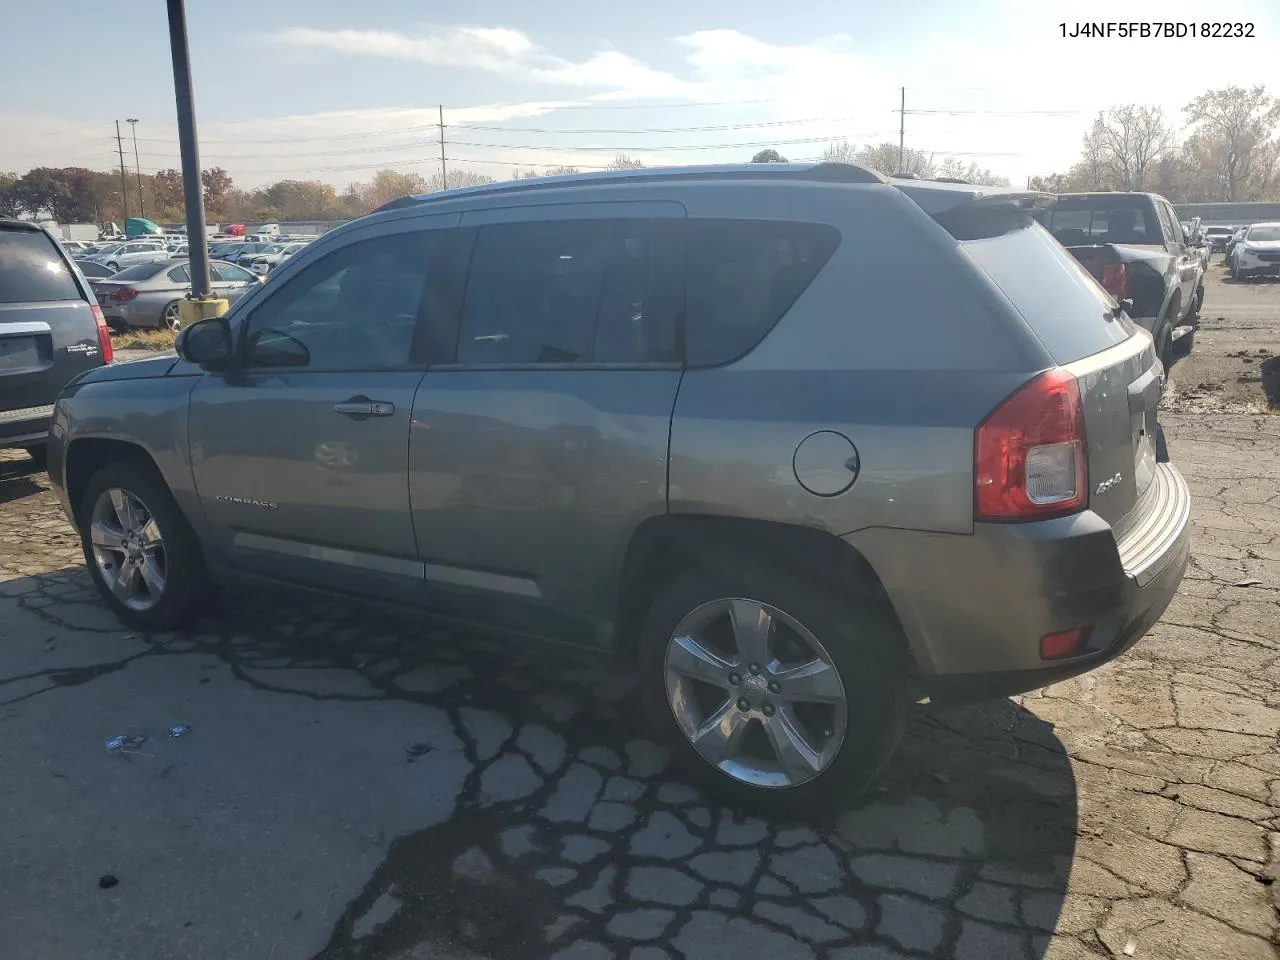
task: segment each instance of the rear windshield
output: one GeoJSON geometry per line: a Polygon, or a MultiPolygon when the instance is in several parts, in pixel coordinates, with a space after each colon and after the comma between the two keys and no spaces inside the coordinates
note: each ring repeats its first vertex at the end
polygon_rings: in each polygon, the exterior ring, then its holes
{"type": "Polygon", "coordinates": [[[136,281],[148,279],[160,272],[166,266],[162,261],[137,265],[127,268],[113,275],[111,279],[125,281],[136,281]]]}
{"type": "Polygon", "coordinates": [[[999,235],[961,241],[961,250],[987,274],[1013,304],[1059,364],[1071,363],[1125,341],[1135,330],[1127,319],[1111,317],[1114,301],[1082,266],[1036,223],[1025,222],[1022,226],[999,235]]]}
{"type": "Polygon", "coordinates": [[[41,231],[26,229],[0,229],[0,303],[42,302],[82,299],[82,294],[68,266],[50,238],[41,231]]]}
{"type": "Polygon", "coordinates": [[[1049,209],[1037,215],[1038,219],[1064,247],[1106,243],[1125,244],[1163,244],[1163,238],[1153,203],[1146,197],[1118,195],[1113,197],[1062,197],[1049,209]]]}

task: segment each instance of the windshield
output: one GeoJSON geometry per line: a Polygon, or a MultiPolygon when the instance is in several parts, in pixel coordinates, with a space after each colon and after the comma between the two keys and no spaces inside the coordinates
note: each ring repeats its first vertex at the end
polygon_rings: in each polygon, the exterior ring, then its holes
{"type": "Polygon", "coordinates": [[[1280,224],[1253,225],[1248,231],[1245,238],[1250,241],[1271,242],[1280,241],[1280,224]]]}
{"type": "Polygon", "coordinates": [[[1232,228],[1228,227],[1206,227],[1206,233],[1212,235],[1226,235],[1233,232],[1232,228]]]}
{"type": "Polygon", "coordinates": [[[284,252],[285,248],[279,245],[269,245],[264,248],[262,252],[266,254],[278,254],[284,252]]]}

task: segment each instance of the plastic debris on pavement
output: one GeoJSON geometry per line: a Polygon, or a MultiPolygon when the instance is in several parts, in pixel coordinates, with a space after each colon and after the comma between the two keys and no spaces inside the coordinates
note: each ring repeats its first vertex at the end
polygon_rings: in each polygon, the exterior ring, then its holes
{"type": "Polygon", "coordinates": [[[118,735],[110,738],[105,741],[105,746],[108,751],[130,751],[138,749],[145,743],[147,738],[144,736],[124,736],[118,735]]]}
{"type": "Polygon", "coordinates": [[[176,724],[168,727],[168,733],[171,738],[178,738],[186,735],[191,732],[191,727],[186,724],[176,724]]]}

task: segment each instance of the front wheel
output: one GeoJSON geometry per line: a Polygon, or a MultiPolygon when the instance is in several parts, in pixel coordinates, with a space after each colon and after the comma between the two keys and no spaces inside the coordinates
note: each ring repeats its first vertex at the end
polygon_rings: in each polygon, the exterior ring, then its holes
{"type": "Polygon", "coordinates": [[[119,264],[115,262],[107,262],[106,267],[114,273],[119,271],[119,264]]]}
{"type": "Polygon", "coordinates": [[[789,817],[819,814],[847,804],[873,782],[899,742],[909,701],[900,665],[901,635],[895,619],[874,602],[851,602],[790,574],[768,571],[728,557],[684,574],[658,590],[640,636],[639,675],[646,711],[659,738],[669,746],[690,777],[731,805],[789,817]]]}
{"type": "Polygon", "coordinates": [[[126,460],[107,463],[91,478],[85,490],[78,515],[83,551],[90,574],[99,593],[123,623],[144,631],[172,629],[190,618],[208,593],[208,582],[197,540],[165,484],[153,470],[135,461],[126,460]]]}

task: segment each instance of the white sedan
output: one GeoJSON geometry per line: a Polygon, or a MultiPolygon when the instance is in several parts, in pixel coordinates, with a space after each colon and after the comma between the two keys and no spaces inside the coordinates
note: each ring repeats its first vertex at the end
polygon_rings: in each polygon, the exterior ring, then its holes
{"type": "Polygon", "coordinates": [[[83,258],[102,263],[114,271],[122,270],[126,267],[167,258],[171,255],[164,240],[136,240],[105,247],[87,255],[83,258]]]}
{"type": "Polygon", "coordinates": [[[306,248],[307,243],[295,242],[296,243],[278,244],[269,246],[259,253],[241,261],[241,265],[246,266],[256,274],[260,276],[265,276],[286,259],[306,248]]]}

